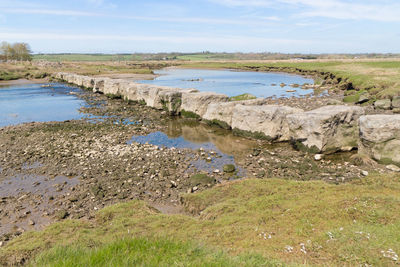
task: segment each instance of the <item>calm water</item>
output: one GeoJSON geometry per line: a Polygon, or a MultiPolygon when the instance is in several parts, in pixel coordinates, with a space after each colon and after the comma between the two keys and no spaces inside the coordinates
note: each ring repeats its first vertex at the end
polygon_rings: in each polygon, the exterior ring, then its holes
{"type": "Polygon", "coordinates": [[[235,158],[245,155],[251,149],[257,146],[256,142],[233,136],[231,132],[221,129],[207,126],[197,122],[181,120],[176,120],[170,122],[163,132],[156,132],[141,136],[134,136],[128,142],[128,144],[135,142],[143,144],[148,143],[162,147],[175,148],[186,148],[196,150],[203,149],[205,156],[199,159],[193,159],[191,162],[193,168],[199,171],[205,171],[211,173],[217,169],[222,170],[225,164],[232,164],[236,166],[237,170],[237,176],[245,176],[245,171],[237,166],[235,158]],[[205,160],[208,156],[212,160],[205,160]]]}
{"type": "Polygon", "coordinates": [[[272,96],[281,97],[300,96],[313,93],[312,89],[307,90],[299,88],[293,88],[289,84],[297,84],[301,85],[305,83],[314,84],[314,80],[305,78],[301,76],[281,73],[243,72],[228,70],[210,70],[188,69],[162,69],[154,73],[162,75],[153,80],[139,81],[143,83],[183,88],[195,88],[201,91],[208,91],[226,94],[229,96],[235,96],[246,93],[252,94],[258,97],[268,97],[272,96]],[[282,87],[279,85],[284,82],[286,86],[282,87]],[[296,90],[296,92],[287,92],[287,90],[296,90]]]}
{"type": "Polygon", "coordinates": [[[0,127],[28,122],[62,121],[82,118],[84,115],[79,113],[78,109],[86,103],[82,100],[79,99],[74,95],[69,92],[77,92],[81,89],[74,87],[70,87],[59,83],[55,83],[48,87],[41,87],[41,84],[32,84],[9,86],[0,86],[0,127]]]}

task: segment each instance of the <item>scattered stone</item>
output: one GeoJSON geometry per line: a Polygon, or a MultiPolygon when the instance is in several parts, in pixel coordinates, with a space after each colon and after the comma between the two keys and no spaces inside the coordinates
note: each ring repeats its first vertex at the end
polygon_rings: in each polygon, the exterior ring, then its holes
{"type": "Polygon", "coordinates": [[[375,101],[374,106],[376,109],[389,110],[391,109],[391,100],[389,99],[381,99],[383,100],[379,100],[375,101]]]}
{"type": "Polygon", "coordinates": [[[397,166],[392,164],[391,165],[387,165],[386,168],[391,171],[396,172],[400,172],[400,167],[397,166]]]}
{"type": "Polygon", "coordinates": [[[322,160],[323,156],[322,154],[316,154],[314,157],[315,160],[318,161],[322,160]]]}
{"type": "Polygon", "coordinates": [[[369,172],[364,170],[362,170],[361,173],[363,176],[368,176],[369,174],[369,172]]]}

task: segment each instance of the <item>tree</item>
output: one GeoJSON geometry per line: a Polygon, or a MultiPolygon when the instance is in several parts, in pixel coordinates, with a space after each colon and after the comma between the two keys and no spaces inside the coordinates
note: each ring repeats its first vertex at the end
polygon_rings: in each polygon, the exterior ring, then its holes
{"type": "Polygon", "coordinates": [[[5,60],[11,60],[28,61],[32,60],[30,47],[29,44],[25,43],[17,43],[11,44],[7,42],[2,42],[0,48],[0,59],[5,60]]]}

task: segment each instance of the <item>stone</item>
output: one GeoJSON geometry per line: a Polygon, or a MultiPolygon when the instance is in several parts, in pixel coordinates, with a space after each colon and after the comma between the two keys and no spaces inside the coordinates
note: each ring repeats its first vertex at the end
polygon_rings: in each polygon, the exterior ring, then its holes
{"type": "Polygon", "coordinates": [[[389,99],[381,99],[383,100],[379,100],[375,101],[374,106],[377,109],[390,110],[391,108],[391,100],[389,99]]]}
{"type": "Polygon", "coordinates": [[[360,130],[359,154],[367,155],[373,159],[383,164],[391,164],[400,165],[400,115],[367,115],[359,118],[360,130]]]}
{"type": "Polygon", "coordinates": [[[399,109],[400,107],[400,96],[397,96],[393,97],[392,101],[392,105],[393,109],[399,109]]]}
{"type": "Polygon", "coordinates": [[[391,164],[392,165],[387,165],[386,168],[387,169],[394,172],[400,172],[400,167],[399,167],[395,165],[391,164]]]}
{"type": "Polygon", "coordinates": [[[232,119],[232,127],[235,131],[239,132],[252,133],[253,135],[273,141],[286,141],[290,140],[289,131],[289,127],[286,118],[288,115],[303,112],[303,110],[295,108],[283,106],[275,105],[251,106],[246,106],[241,104],[234,107],[232,119]]]}
{"type": "Polygon", "coordinates": [[[159,93],[159,100],[162,108],[170,113],[170,115],[174,115],[178,114],[181,108],[182,98],[182,92],[178,91],[166,90],[164,90],[159,93]]]}
{"type": "Polygon", "coordinates": [[[182,94],[182,99],[181,110],[193,113],[201,117],[203,117],[207,110],[209,104],[213,103],[217,103],[228,102],[229,100],[228,96],[221,94],[214,93],[210,92],[203,92],[189,93],[185,92],[183,93],[182,94]]]}
{"type": "Polygon", "coordinates": [[[314,157],[315,160],[318,161],[322,160],[323,156],[322,154],[316,154],[314,157]]]}
{"type": "MultiPolygon", "coordinates": [[[[223,103],[212,103],[208,105],[207,110],[203,117],[203,119],[219,124],[223,123],[227,126],[222,128],[227,128],[232,126],[232,122],[233,112],[234,108],[238,105],[253,106],[258,105],[262,105],[266,103],[266,99],[262,98],[257,99],[238,101],[234,101],[223,103]]],[[[224,126],[223,124],[219,126],[224,126]]]]}
{"type": "Polygon", "coordinates": [[[362,170],[361,173],[363,176],[368,176],[369,174],[369,172],[364,170],[362,170]]]}
{"type": "Polygon", "coordinates": [[[236,169],[234,165],[232,164],[227,164],[223,166],[223,171],[226,173],[233,173],[236,169]]]}
{"type": "Polygon", "coordinates": [[[365,92],[366,93],[363,93],[360,95],[358,100],[357,103],[360,104],[367,102],[370,100],[370,96],[369,93],[365,92]]]}
{"type": "Polygon", "coordinates": [[[287,119],[290,131],[291,140],[293,144],[297,149],[304,150],[315,153],[331,153],[339,151],[346,146],[346,150],[350,147],[357,147],[358,137],[359,133],[358,122],[359,117],[365,113],[363,107],[353,106],[335,105],[337,106],[326,106],[310,111],[288,115],[287,119]]]}

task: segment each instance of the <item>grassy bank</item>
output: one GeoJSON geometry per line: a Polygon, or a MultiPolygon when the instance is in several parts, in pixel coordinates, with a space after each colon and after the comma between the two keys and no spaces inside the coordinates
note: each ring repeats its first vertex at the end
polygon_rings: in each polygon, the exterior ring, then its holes
{"type": "Polygon", "coordinates": [[[287,62],[289,61],[261,62],[197,62],[185,64],[185,67],[202,68],[227,68],[260,71],[278,71],[317,76],[325,80],[325,83],[335,85],[340,89],[349,90],[345,93],[348,95],[355,95],[359,91],[364,91],[369,92],[372,98],[391,98],[400,94],[400,61],[339,61],[303,61],[287,62]]]}
{"type": "MultiPolygon", "coordinates": [[[[398,194],[400,187],[400,177],[395,175],[383,175],[373,174],[363,179],[340,185],[331,185],[320,181],[302,182],[273,179],[251,179],[218,186],[200,193],[183,195],[183,199],[187,211],[197,216],[162,214],[140,201],[135,201],[111,206],[100,211],[93,221],[69,220],[51,225],[44,231],[26,233],[11,242],[0,251],[0,258],[3,263],[21,262],[22,259],[28,259],[51,266],[58,264],[70,256],[78,262],[89,262],[98,257],[102,260],[112,251],[112,259],[133,258],[141,257],[139,251],[143,251],[144,255],[154,255],[154,251],[168,259],[177,253],[185,254],[193,249],[188,240],[224,251],[221,255],[222,266],[252,265],[258,266],[260,262],[271,263],[280,262],[294,264],[357,266],[367,264],[378,266],[388,266],[398,264],[397,254],[400,250],[400,238],[398,234],[400,230],[400,198],[398,194]],[[138,246],[137,238],[149,240],[138,246]],[[232,259],[225,255],[239,256],[232,259]],[[126,249],[115,249],[122,246],[126,249]]],[[[216,255],[200,249],[199,263],[206,263],[216,255]]],[[[188,265],[191,260],[190,254],[182,261],[188,265]]],[[[106,266],[113,262],[105,261],[106,266]]]]}

